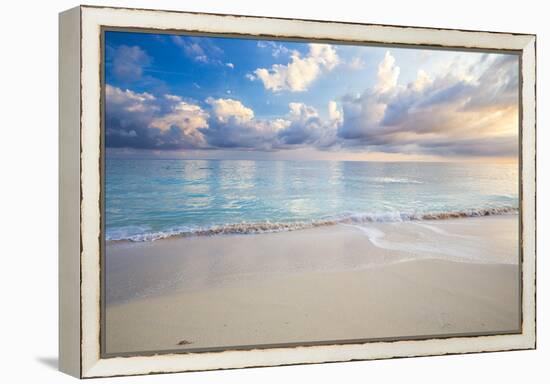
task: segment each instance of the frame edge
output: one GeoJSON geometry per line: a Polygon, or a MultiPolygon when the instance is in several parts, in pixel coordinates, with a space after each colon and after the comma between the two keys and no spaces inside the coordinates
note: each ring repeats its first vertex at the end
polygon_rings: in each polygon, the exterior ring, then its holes
{"type": "Polygon", "coordinates": [[[536,310],[537,306],[536,287],[537,262],[536,247],[537,232],[536,211],[536,138],[537,120],[536,116],[537,108],[536,81],[537,64],[536,51],[536,35],[530,35],[530,39],[526,43],[522,51],[522,81],[521,85],[522,115],[521,127],[522,151],[521,187],[522,201],[522,234],[521,232],[523,258],[522,263],[523,277],[523,319],[522,330],[526,337],[527,349],[536,349],[537,338],[536,333],[536,310]]]}
{"type": "MultiPolygon", "coordinates": [[[[535,195],[536,181],[534,172],[536,159],[534,152],[523,157],[527,167],[522,169],[524,180],[529,186],[522,189],[530,201],[524,206],[529,215],[524,218],[528,225],[523,231],[530,234],[525,242],[525,254],[527,258],[527,272],[523,274],[523,278],[530,286],[522,294],[532,304],[523,323],[521,334],[497,340],[487,335],[487,339],[496,341],[491,347],[476,349],[458,342],[455,348],[446,353],[434,353],[432,348],[438,348],[437,342],[432,345],[428,343],[414,342],[419,346],[426,345],[418,352],[412,353],[405,344],[403,353],[395,354],[384,346],[354,345],[352,357],[346,359],[339,357],[339,351],[323,351],[311,349],[311,359],[292,359],[287,353],[297,352],[280,350],[281,354],[273,360],[268,354],[258,351],[258,358],[248,364],[229,362],[220,363],[213,368],[196,356],[188,355],[188,364],[183,364],[179,356],[152,357],[112,358],[103,359],[96,356],[95,337],[96,325],[93,320],[97,317],[95,313],[90,313],[88,325],[83,328],[83,336],[89,333],[91,337],[84,337],[81,352],[82,366],[81,373],[83,378],[104,377],[217,369],[223,369],[318,363],[403,357],[413,357],[460,353],[470,353],[530,349],[536,348],[535,271],[535,235],[533,227],[536,227],[535,213],[535,195]],[[158,359],[153,369],[149,363],[154,359],[158,359]],[[365,357],[365,353],[374,354],[379,357],[365,357]],[[85,343],[90,344],[87,348],[85,343]]],[[[492,35],[504,45],[508,44],[513,45],[513,49],[521,51],[528,67],[521,90],[528,104],[522,104],[528,118],[523,119],[523,135],[527,140],[523,146],[525,152],[535,150],[536,107],[535,82],[535,72],[536,60],[535,55],[536,35],[528,34],[507,35],[490,32],[463,31],[448,29],[439,29],[444,32],[450,32],[455,35],[460,35],[464,32],[469,35],[492,35]]],[[[131,11],[139,13],[139,11],[125,8],[99,7],[87,7],[82,8],[83,12],[84,35],[92,39],[98,25],[94,20],[87,21],[86,13],[95,14],[102,9],[131,11]]],[[[87,293],[86,286],[93,286],[94,273],[89,275],[86,268],[94,264],[93,260],[86,261],[94,251],[95,245],[89,249],[90,253],[83,251],[82,261],[83,265],[83,291],[87,293]]],[[[83,232],[83,241],[84,245],[95,241],[94,217],[89,224],[84,219],[82,225],[90,224],[89,230],[83,232]],[[85,241],[88,236],[90,241],[85,241]]],[[[83,151],[87,147],[94,148],[95,138],[84,130],[84,136],[90,135],[88,139],[83,138],[83,151]]],[[[92,305],[96,295],[94,290],[83,303],[83,308],[92,305]]],[[[222,360],[230,354],[242,362],[240,353],[223,352],[222,360]]],[[[87,80],[83,80],[83,83],[89,82],[88,87],[96,82],[96,72],[87,80]]],[[[92,206],[82,210],[83,220],[87,212],[91,213],[96,208],[92,206]]],[[[93,195],[83,200],[91,205],[94,203],[93,195]]],[[[95,148],[83,167],[96,156],[95,148]]],[[[95,88],[88,96],[95,100],[96,92],[95,88]]],[[[84,112],[82,121],[83,127],[88,123],[84,112]]],[[[478,43],[482,46],[489,44],[483,39],[478,43]]],[[[395,27],[375,25],[388,30],[395,27]]],[[[183,16],[190,13],[171,11],[183,16]]],[[[299,20],[279,19],[281,20],[301,22],[299,20]]],[[[425,28],[420,27],[420,32],[425,32],[425,28]]],[[[83,172],[83,179],[87,178],[87,174],[83,172]]],[[[346,24],[341,21],[334,24],[346,24]]],[[[84,309],[83,316],[88,313],[84,309]]],[[[89,50],[94,51],[95,45],[89,50]]],[[[156,12],[154,9],[146,12],[156,12]]],[[[397,27],[406,29],[412,27],[397,27]]],[[[89,65],[93,66],[95,59],[89,65]]],[[[194,16],[208,16],[208,14],[194,16]]],[[[253,16],[249,19],[259,18],[253,16]]],[[[237,16],[223,15],[233,17],[237,16]]]]}
{"type": "Polygon", "coordinates": [[[75,7],[59,14],[59,77],[58,81],[59,99],[59,151],[58,155],[59,187],[59,236],[58,240],[59,250],[58,256],[59,310],[59,367],[60,371],[75,377],[81,377],[81,357],[80,343],[81,339],[80,286],[80,141],[80,113],[81,109],[80,78],[80,7],[75,7]]]}

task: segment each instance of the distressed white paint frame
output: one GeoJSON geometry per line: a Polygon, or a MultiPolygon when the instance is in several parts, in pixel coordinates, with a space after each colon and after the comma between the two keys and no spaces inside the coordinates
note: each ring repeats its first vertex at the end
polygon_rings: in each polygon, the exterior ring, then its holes
{"type": "MultiPolygon", "coordinates": [[[[61,155],[61,160],[80,161],[80,174],[73,168],[61,182],[60,189],[67,190],[71,184],[72,198],[79,186],[80,206],[64,201],[59,202],[65,210],[80,209],[80,248],[77,255],[75,246],[61,247],[75,241],[76,232],[60,231],[60,263],[73,266],[80,263],[80,285],[75,283],[76,276],[60,276],[60,290],[78,289],[80,294],[62,298],[60,317],[67,323],[78,323],[81,327],[61,327],[60,366],[63,371],[82,378],[169,372],[357,360],[535,348],[535,126],[536,122],[535,67],[535,35],[465,31],[298,20],[186,13],[178,12],[81,6],[60,15],[60,58],[77,54],[74,41],[67,36],[72,33],[80,37],[80,56],[59,61],[61,77],[72,67],[80,65],[80,84],[72,84],[68,90],[60,89],[60,146],[76,146],[75,130],[80,129],[80,159],[73,155],[61,155]],[[373,342],[357,344],[297,347],[125,357],[100,358],[100,169],[101,91],[100,72],[101,64],[100,39],[102,26],[114,27],[228,34],[288,38],[300,38],[405,45],[409,44],[461,48],[520,50],[522,63],[521,84],[521,147],[522,281],[522,329],[520,334],[386,342],[373,342]],[[72,126],[75,112],[80,112],[80,126],[72,126]],[[76,353],[80,356],[78,363],[70,360],[70,355],[76,353]],[[79,88],[79,100],[69,102],[79,88]]],[[[61,230],[70,222],[61,217],[61,230]]],[[[67,166],[60,160],[62,170],[67,166]]]]}

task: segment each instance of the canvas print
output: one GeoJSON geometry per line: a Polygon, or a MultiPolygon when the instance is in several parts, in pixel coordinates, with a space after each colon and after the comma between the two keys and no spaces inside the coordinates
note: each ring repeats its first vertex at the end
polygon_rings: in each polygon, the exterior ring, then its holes
{"type": "Polygon", "coordinates": [[[102,353],[113,355],[223,350],[519,333],[521,326],[519,183],[519,55],[513,52],[447,49],[419,46],[398,46],[227,36],[206,36],[106,29],[103,33],[103,146],[102,177],[102,353]]]}

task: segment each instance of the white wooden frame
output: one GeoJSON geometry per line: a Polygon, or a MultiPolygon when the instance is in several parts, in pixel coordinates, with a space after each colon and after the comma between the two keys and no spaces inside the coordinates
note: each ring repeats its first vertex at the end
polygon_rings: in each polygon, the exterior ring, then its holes
{"type": "Polygon", "coordinates": [[[507,350],[534,349],[536,344],[535,261],[535,137],[536,117],[535,70],[536,64],[534,35],[391,26],[191,13],[167,11],[80,6],[60,14],[60,252],[59,260],[60,314],[60,370],[77,377],[84,378],[154,373],[310,363],[507,350]],[[102,358],[100,351],[100,232],[101,198],[100,194],[101,66],[100,38],[102,26],[121,28],[132,28],[270,37],[363,42],[378,44],[418,45],[458,48],[516,50],[521,56],[521,162],[521,218],[522,324],[521,333],[516,334],[386,342],[373,342],[358,344],[296,347],[233,351],[102,358]]]}

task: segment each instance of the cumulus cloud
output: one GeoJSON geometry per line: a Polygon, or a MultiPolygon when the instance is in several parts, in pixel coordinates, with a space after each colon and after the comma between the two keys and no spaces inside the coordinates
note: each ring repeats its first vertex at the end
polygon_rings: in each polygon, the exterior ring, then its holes
{"type": "Polygon", "coordinates": [[[232,99],[225,99],[221,98],[219,99],[209,98],[205,101],[212,106],[215,118],[220,122],[225,123],[233,120],[239,123],[247,122],[253,119],[254,115],[253,111],[249,108],[245,107],[240,101],[232,99]]]}
{"type": "Polygon", "coordinates": [[[172,138],[176,140],[172,144],[176,146],[180,145],[190,147],[203,147],[207,145],[200,129],[208,127],[207,119],[209,115],[199,106],[185,102],[179,96],[169,95],[164,95],[168,101],[172,102],[169,107],[170,109],[165,115],[153,118],[148,127],[160,130],[162,135],[172,134],[172,138]]]}
{"type": "Polygon", "coordinates": [[[307,146],[328,147],[334,143],[337,125],[341,120],[341,112],[333,101],[328,107],[328,112],[333,114],[329,119],[322,119],[315,108],[299,102],[292,102],[288,104],[289,112],[279,118],[269,119],[260,119],[255,117],[253,110],[247,107],[237,100],[220,98],[209,98],[205,101],[210,107],[210,118],[208,122],[208,129],[202,130],[210,146],[220,148],[241,148],[268,151],[301,147],[307,146]]]}
{"type": "Polygon", "coordinates": [[[316,109],[303,103],[293,102],[289,104],[289,112],[285,117],[289,123],[288,127],[284,130],[281,130],[278,135],[280,140],[278,144],[280,147],[297,146],[307,146],[325,149],[330,147],[336,144],[336,137],[337,127],[341,124],[342,118],[342,113],[335,101],[329,101],[327,108],[328,119],[322,118],[316,109]]]}
{"type": "Polygon", "coordinates": [[[149,65],[152,60],[143,49],[137,46],[132,46],[122,45],[111,51],[112,59],[112,70],[114,74],[119,80],[128,82],[131,81],[136,81],[142,78],[143,74],[143,68],[149,65]]]}
{"type": "Polygon", "coordinates": [[[290,123],[287,129],[280,132],[279,137],[282,143],[291,145],[304,144],[311,144],[317,142],[322,134],[323,124],[316,109],[303,103],[291,102],[289,105],[289,111],[287,118],[290,123]]]}
{"type": "Polygon", "coordinates": [[[280,64],[275,64],[269,69],[263,68],[259,68],[254,71],[254,75],[249,75],[249,79],[253,80],[258,79],[262,82],[265,88],[274,92],[286,90],[293,92],[297,92],[306,91],[309,85],[324,72],[328,72],[338,65],[339,59],[335,49],[331,45],[323,44],[309,44],[309,49],[308,54],[304,57],[297,51],[292,51],[290,63],[286,65],[280,64]]]}
{"type": "Polygon", "coordinates": [[[400,68],[396,66],[395,59],[388,50],[385,55],[385,56],[381,63],[379,64],[377,73],[378,77],[378,81],[375,88],[375,92],[382,94],[386,93],[392,90],[397,85],[397,81],[400,72],[400,68]]]}
{"type": "Polygon", "coordinates": [[[272,150],[276,145],[276,137],[278,132],[284,129],[288,126],[288,122],[283,119],[265,120],[255,118],[254,113],[251,109],[245,106],[239,100],[221,98],[217,99],[211,98],[207,98],[206,103],[211,106],[212,113],[209,122],[209,128],[204,131],[210,145],[221,148],[252,148],[266,150],[272,150]]]}
{"type": "Polygon", "coordinates": [[[338,126],[343,120],[343,114],[341,110],[339,109],[337,104],[335,101],[331,100],[328,104],[328,113],[330,120],[337,124],[338,126]]]}
{"type": "Polygon", "coordinates": [[[479,60],[464,67],[462,71],[448,69],[432,77],[420,69],[415,80],[405,85],[398,84],[400,70],[393,56],[388,51],[378,67],[376,84],[359,95],[347,95],[342,99],[343,119],[338,129],[338,137],[344,140],[343,145],[363,147],[373,151],[465,156],[513,156],[517,150],[518,76],[518,63],[516,55],[484,55],[479,60]]]}
{"type": "Polygon", "coordinates": [[[148,93],[139,93],[107,85],[105,89],[106,103],[106,142],[108,147],[126,147],[142,149],[168,149],[201,148],[207,145],[201,130],[207,127],[208,114],[198,106],[184,101],[179,96],[171,95],[166,95],[161,100],[148,93]]]}

